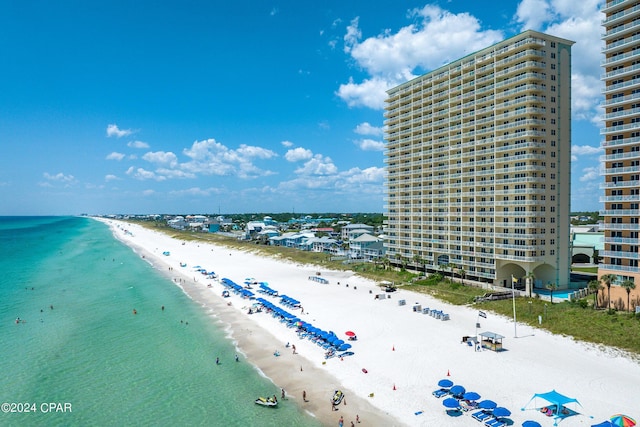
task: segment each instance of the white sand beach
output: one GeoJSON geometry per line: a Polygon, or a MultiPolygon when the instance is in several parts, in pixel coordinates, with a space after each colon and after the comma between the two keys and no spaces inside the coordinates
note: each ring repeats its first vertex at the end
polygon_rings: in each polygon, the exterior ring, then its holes
{"type": "MultiPolygon", "coordinates": [[[[359,416],[362,425],[453,426],[482,426],[468,411],[457,417],[447,415],[441,399],[432,396],[439,380],[446,378],[511,411],[509,418],[518,427],[526,420],[535,420],[543,426],[554,426],[554,419],[527,405],[534,394],[553,390],[578,400],[581,405],[569,404],[582,414],[562,419],[558,424],[563,427],[594,425],[617,413],[624,413],[640,421],[640,362],[622,352],[576,341],[517,323],[515,337],[513,320],[487,312],[487,318],[479,318],[477,309],[450,305],[426,296],[400,290],[383,299],[375,299],[374,295],[382,293],[376,283],[356,276],[352,273],[326,270],[316,266],[302,265],[203,243],[184,242],[130,223],[100,219],[112,227],[116,237],[132,247],[159,270],[166,273],[196,301],[211,308],[225,325],[240,351],[292,399],[327,425],[336,425],[341,415],[347,426],[359,416]],[[264,312],[247,314],[253,302],[232,293],[229,298],[223,298],[220,278],[227,278],[242,286],[246,278],[251,278],[300,301],[305,313],[283,307],[305,321],[327,331],[332,331],[352,345],[353,356],[325,359],[324,350],[264,312]],[[475,336],[477,320],[481,323],[478,332],[490,331],[504,336],[504,351],[478,350],[461,342],[462,336],[475,336]],[[447,313],[451,319],[444,321],[412,310],[415,303],[447,313]],[[339,411],[332,411],[330,401],[333,389],[345,391],[346,403],[339,406],[339,411]],[[218,274],[218,280],[208,279],[192,267],[199,265],[218,274]],[[358,340],[349,342],[343,332],[356,331],[358,340]],[[330,283],[322,284],[308,279],[318,274],[330,283]],[[297,353],[285,347],[286,343],[295,344],[297,353]],[[303,389],[309,402],[301,402],[303,389]],[[273,357],[274,350],[279,350],[281,357],[273,357]],[[406,300],[406,305],[399,305],[399,300],[406,300]]],[[[277,304],[280,299],[257,293],[255,286],[254,294],[277,304]]]]}

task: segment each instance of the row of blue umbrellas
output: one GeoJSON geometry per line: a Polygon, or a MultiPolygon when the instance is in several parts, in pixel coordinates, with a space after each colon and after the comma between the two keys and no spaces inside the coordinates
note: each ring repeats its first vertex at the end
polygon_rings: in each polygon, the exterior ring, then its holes
{"type": "Polygon", "coordinates": [[[237,284],[231,280],[227,278],[224,278],[220,280],[224,286],[233,290],[238,293],[242,294],[243,296],[248,297],[250,298],[254,296],[253,292],[237,284]]]}
{"type": "Polygon", "coordinates": [[[338,351],[345,351],[351,348],[351,344],[346,343],[342,340],[332,331],[325,331],[312,325],[310,323],[302,321],[294,315],[268,301],[263,298],[257,298],[256,301],[263,305],[266,308],[271,310],[274,314],[286,320],[291,324],[295,324],[299,328],[305,331],[311,335],[331,345],[338,351]]]}

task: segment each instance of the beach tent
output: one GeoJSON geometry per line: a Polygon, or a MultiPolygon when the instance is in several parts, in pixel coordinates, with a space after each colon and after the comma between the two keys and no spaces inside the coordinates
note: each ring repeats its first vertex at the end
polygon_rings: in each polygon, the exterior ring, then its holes
{"type": "Polygon", "coordinates": [[[554,417],[554,426],[563,419],[575,415],[579,415],[578,406],[582,407],[582,406],[577,399],[566,396],[554,390],[544,393],[536,393],[525,406],[521,410],[532,409],[540,410],[546,407],[549,411],[547,415],[554,417]]]}

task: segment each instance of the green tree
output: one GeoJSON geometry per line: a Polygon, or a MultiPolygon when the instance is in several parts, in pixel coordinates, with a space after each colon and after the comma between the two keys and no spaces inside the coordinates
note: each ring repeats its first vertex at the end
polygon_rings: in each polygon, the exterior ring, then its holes
{"type": "Polygon", "coordinates": [[[602,276],[601,276],[600,280],[607,286],[608,294],[608,308],[610,311],[611,307],[611,302],[610,293],[611,285],[615,283],[617,280],[617,276],[613,274],[607,274],[602,276]]]}
{"type": "Polygon", "coordinates": [[[553,303],[553,292],[558,288],[557,284],[549,282],[548,282],[546,286],[544,287],[550,291],[550,301],[552,305],[553,303]]]}
{"type": "Polygon", "coordinates": [[[461,278],[461,282],[463,286],[464,285],[464,281],[467,273],[465,269],[461,266],[458,269],[458,273],[461,278]]]}
{"type": "Polygon", "coordinates": [[[599,291],[603,288],[600,281],[596,279],[589,281],[588,284],[588,288],[590,291],[594,293],[594,309],[598,308],[597,307],[597,299],[599,291]]]}
{"type": "Polygon", "coordinates": [[[635,283],[631,280],[627,279],[622,282],[620,286],[624,288],[626,290],[627,294],[627,307],[629,311],[631,311],[630,302],[630,294],[631,290],[635,289],[636,287],[635,283]]]}

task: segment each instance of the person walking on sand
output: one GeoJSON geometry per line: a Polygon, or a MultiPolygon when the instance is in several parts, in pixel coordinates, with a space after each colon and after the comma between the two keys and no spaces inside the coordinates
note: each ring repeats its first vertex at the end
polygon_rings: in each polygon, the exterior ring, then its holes
{"type": "Polygon", "coordinates": [[[359,415],[356,415],[356,423],[360,423],[359,415]]]}
{"type": "Polygon", "coordinates": [[[302,392],[303,397],[303,401],[306,402],[307,402],[307,397],[306,390],[303,390],[303,394],[302,392]]]}
{"type": "Polygon", "coordinates": [[[295,345],[292,345],[293,354],[298,354],[296,353],[296,349],[295,345]]]}
{"type": "Polygon", "coordinates": [[[342,415],[339,420],[339,424],[338,422],[339,427],[343,427],[344,423],[344,420],[342,415]]]}

